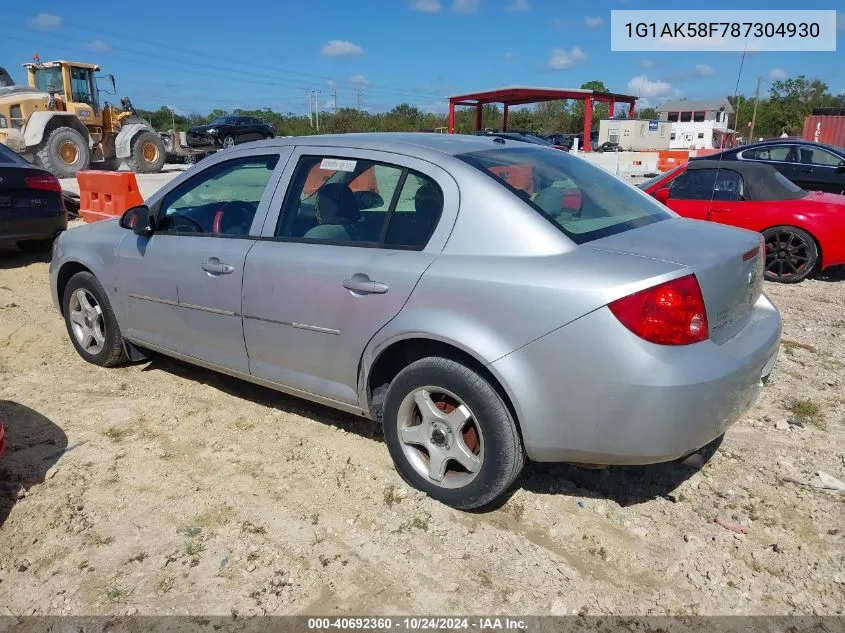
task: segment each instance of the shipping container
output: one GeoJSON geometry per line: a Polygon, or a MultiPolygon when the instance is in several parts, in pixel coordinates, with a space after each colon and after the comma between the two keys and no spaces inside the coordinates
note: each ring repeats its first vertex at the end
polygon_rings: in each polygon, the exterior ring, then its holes
{"type": "Polygon", "coordinates": [[[804,139],[811,141],[839,147],[845,148],[845,116],[834,116],[814,115],[806,118],[804,124],[803,133],[802,135],[804,139]]]}

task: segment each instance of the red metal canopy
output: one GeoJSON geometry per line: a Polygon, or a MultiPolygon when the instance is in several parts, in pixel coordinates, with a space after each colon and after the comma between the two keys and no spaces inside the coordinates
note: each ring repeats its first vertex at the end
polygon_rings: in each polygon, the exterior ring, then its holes
{"type": "Polygon", "coordinates": [[[634,119],[636,96],[585,89],[561,89],[513,86],[449,97],[449,121],[448,130],[450,134],[454,134],[455,106],[471,106],[476,108],[476,131],[480,131],[482,124],[482,110],[484,104],[495,103],[503,103],[503,131],[507,130],[509,106],[558,100],[576,99],[585,102],[584,117],[584,151],[590,151],[589,139],[591,130],[593,101],[609,103],[609,116],[613,118],[616,102],[629,103],[629,118],[634,119]]]}

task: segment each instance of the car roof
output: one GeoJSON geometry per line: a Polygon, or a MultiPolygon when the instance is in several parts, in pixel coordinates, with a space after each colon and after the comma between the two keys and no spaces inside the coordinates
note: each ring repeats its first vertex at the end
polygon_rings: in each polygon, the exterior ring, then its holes
{"type": "Polygon", "coordinates": [[[822,148],[833,152],[839,154],[845,153],[842,149],[831,145],[809,141],[805,139],[785,138],[778,138],[754,143],[734,148],[730,151],[736,152],[759,147],[777,145],[798,145],[822,148]]]}
{"type": "MultiPolygon", "coordinates": [[[[425,156],[435,159],[443,155],[453,156],[469,152],[502,149],[509,140],[493,135],[472,135],[428,133],[379,132],[375,133],[355,133],[318,135],[278,138],[250,143],[252,147],[266,146],[270,147],[291,145],[317,147],[331,147],[374,150],[425,156]]],[[[521,147],[527,146],[525,142],[513,140],[521,147]]],[[[539,148],[548,147],[543,145],[535,145],[539,148]]]]}
{"type": "Polygon", "coordinates": [[[800,198],[805,196],[806,192],[802,189],[795,191],[787,187],[778,176],[778,171],[770,165],[758,162],[744,161],[723,161],[711,159],[690,161],[687,165],[687,171],[695,171],[709,169],[719,169],[723,171],[731,171],[739,173],[742,177],[747,189],[751,195],[751,200],[779,200],[800,198]]]}

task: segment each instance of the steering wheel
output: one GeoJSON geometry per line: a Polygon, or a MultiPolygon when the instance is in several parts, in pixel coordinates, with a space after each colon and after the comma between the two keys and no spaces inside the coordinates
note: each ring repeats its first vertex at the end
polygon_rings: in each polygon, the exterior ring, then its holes
{"type": "Polygon", "coordinates": [[[176,232],[190,232],[203,233],[205,232],[201,225],[196,221],[189,217],[177,214],[168,218],[169,219],[170,229],[176,232]]]}

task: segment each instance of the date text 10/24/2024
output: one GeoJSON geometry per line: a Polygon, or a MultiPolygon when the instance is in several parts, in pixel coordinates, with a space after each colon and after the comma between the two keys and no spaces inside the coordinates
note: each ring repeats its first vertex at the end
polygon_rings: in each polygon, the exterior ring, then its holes
{"type": "Polygon", "coordinates": [[[347,630],[372,630],[379,631],[394,630],[400,632],[405,631],[438,630],[446,631],[463,630],[493,631],[498,630],[527,631],[526,622],[517,618],[495,617],[339,617],[337,618],[308,618],[308,631],[324,631],[340,629],[347,630]]]}

